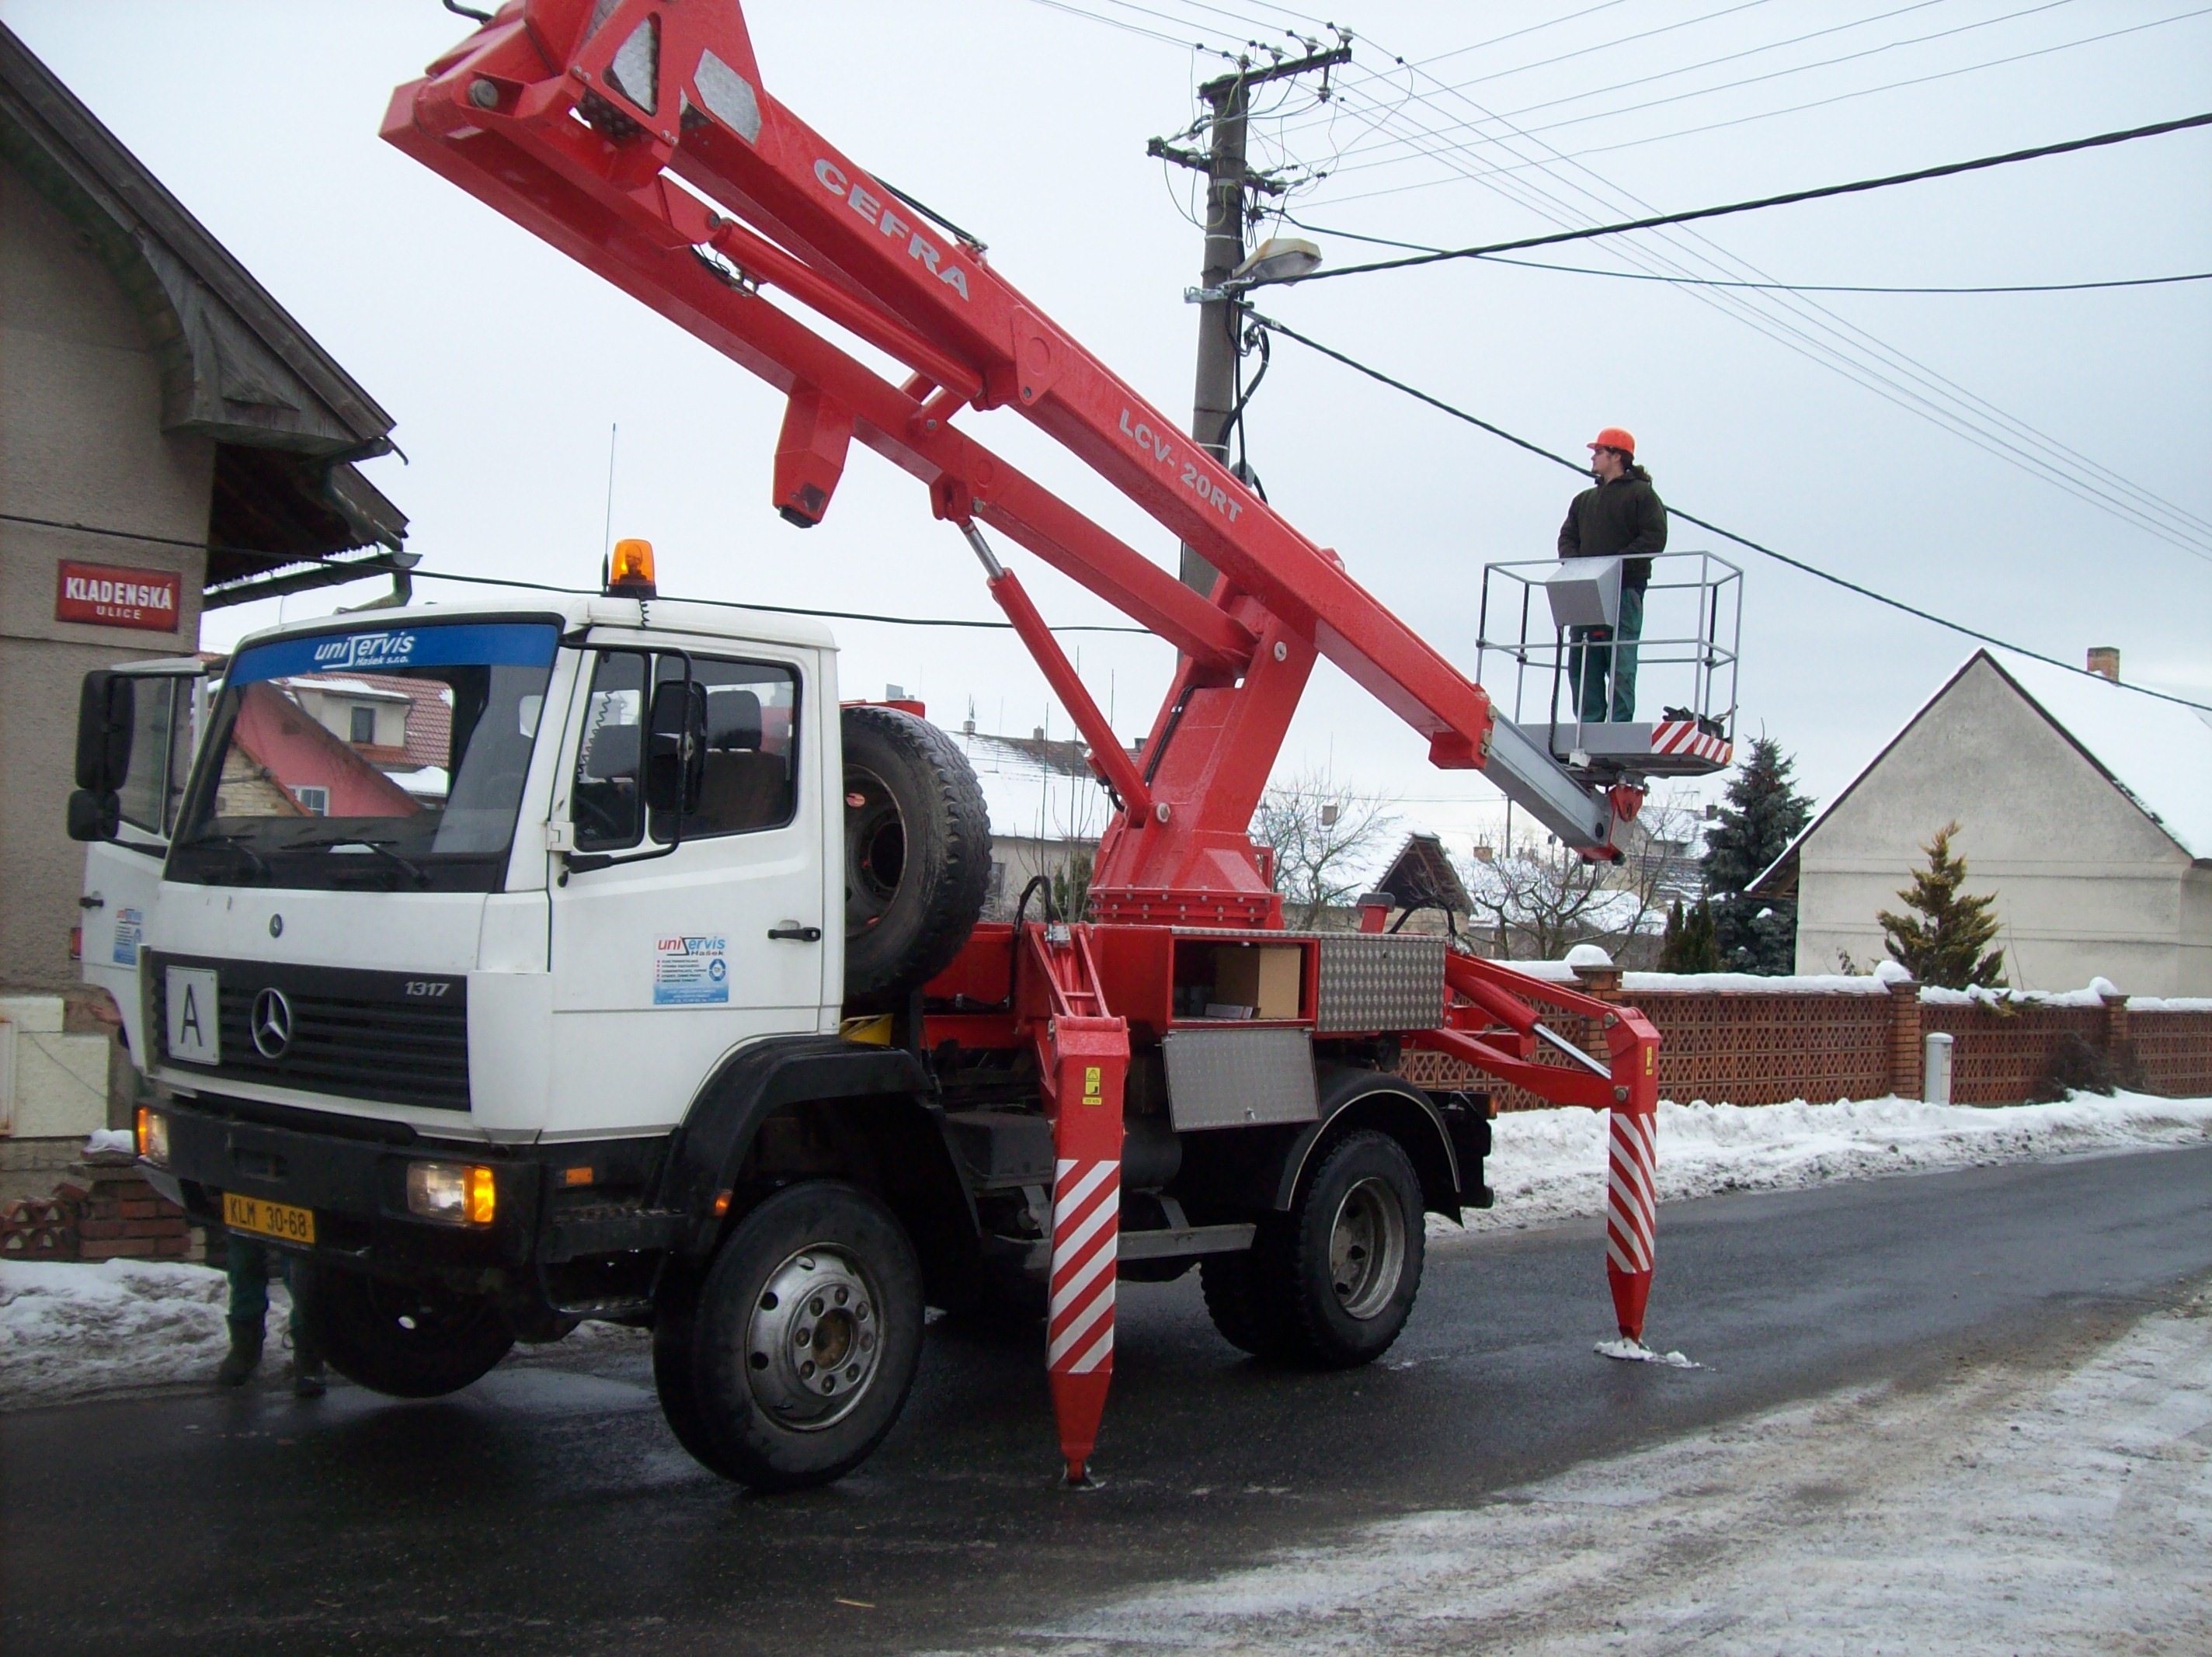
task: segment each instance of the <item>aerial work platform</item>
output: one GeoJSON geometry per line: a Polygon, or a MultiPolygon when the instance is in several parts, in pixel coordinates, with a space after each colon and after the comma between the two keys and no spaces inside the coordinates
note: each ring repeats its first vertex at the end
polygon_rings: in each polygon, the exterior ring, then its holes
{"type": "Polygon", "coordinates": [[[1653,555],[1639,639],[1575,637],[1580,628],[1618,628],[1622,559],[1534,560],[1493,563],[1485,567],[1475,672],[1521,731],[1579,779],[1597,785],[1710,775],[1733,762],[1743,571],[1715,554],[1697,551],[1653,555]],[[1585,678],[1597,679],[1607,702],[1617,673],[1633,679],[1636,718],[1620,721],[1583,718],[1585,678]]]}

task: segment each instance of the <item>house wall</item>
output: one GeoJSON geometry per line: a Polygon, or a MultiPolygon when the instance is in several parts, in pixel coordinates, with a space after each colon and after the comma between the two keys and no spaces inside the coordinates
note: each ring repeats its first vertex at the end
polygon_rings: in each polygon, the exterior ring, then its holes
{"type": "MultiPolygon", "coordinates": [[[[0,163],[0,513],[66,523],[79,522],[198,543],[207,538],[215,450],[208,438],[163,433],[160,374],[139,322],[109,271],[80,243],[75,228],[11,167],[0,163]]],[[[0,990],[55,992],[78,986],[68,938],[77,920],[84,850],[64,835],[64,803],[72,786],[78,682],[92,668],[196,650],[204,555],[196,549],[120,540],[0,520],[0,990]],[[157,632],[61,622],[54,620],[59,561],[178,572],[182,577],[177,630],[157,632]]]]}
{"type": "MultiPolygon", "coordinates": [[[[994,920],[1010,920],[1022,892],[1032,877],[1048,876],[1066,870],[1077,854],[1095,853],[1095,842],[1085,841],[1063,841],[1000,835],[994,832],[992,854],[994,870],[984,918],[994,920]]],[[[1037,905],[1031,903],[1030,919],[1042,919],[1037,905]]]]}
{"type": "Polygon", "coordinates": [[[1967,892],[1996,895],[2008,979],[2015,987],[2065,991],[2101,974],[2130,994],[2212,995],[2212,889],[2183,850],[2131,804],[1992,668],[1978,661],[1856,784],[1802,846],[1796,968],[1801,974],[1836,971],[1844,950],[1863,968],[1885,957],[1877,911],[1903,908],[1897,892],[1925,859],[1921,846],[1948,820],[1960,823],[1953,847],[1968,864],[1967,892]]]}

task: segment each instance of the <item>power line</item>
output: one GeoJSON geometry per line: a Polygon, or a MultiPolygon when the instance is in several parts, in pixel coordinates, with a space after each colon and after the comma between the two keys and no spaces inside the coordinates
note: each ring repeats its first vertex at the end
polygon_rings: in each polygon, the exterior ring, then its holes
{"type": "MultiPolygon", "coordinates": [[[[664,594],[664,601],[789,615],[907,626],[981,630],[1013,630],[1009,622],[979,619],[904,616],[664,594]]],[[[312,557],[276,554],[211,543],[0,512],[0,520],[119,540],[256,558],[268,562],[306,566],[322,561],[312,557]]],[[[431,571],[416,567],[409,571],[410,578],[580,597],[604,597],[599,590],[510,579],[431,571]]],[[[1138,626],[1106,624],[1071,624],[1049,628],[1050,632],[1115,634],[1157,637],[1152,629],[1138,626]]],[[[392,574],[387,568],[362,569],[356,579],[369,579],[392,574]]]]}
{"type": "MultiPolygon", "coordinates": [[[[1553,122],[1538,130],[1551,130],[1764,83],[1982,29],[2075,3],[2077,0],[2043,0],[2039,4],[1920,36],[1893,40],[1823,60],[1793,65],[1745,78],[1553,122]]],[[[1543,100],[1503,112],[1498,118],[1505,120],[1686,74],[1838,31],[1828,29],[1716,58],[1684,68],[1543,100]]],[[[1855,27],[1899,15],[1892,11],[1841,27],[1855,27]]],[[[1917,5],[1900,9],[1905,11],[1921,9],[1917,5]]]]}
{"type": "Polygon", "coordinates": [[[1930,180],[2212,124],[2212,112],[2139,127],[1896,174],[1798,191],[1747,201],[1495,243],[1322,270],[1262,285],[1304,283],[1625,234],[1930,180]]]}
{"type": "MultiPolygon", "coordinates": [[[[659,602],[695,604],[709,606],[787,615],[904,626],[977,630],[1013,630],[1012,622],[981,619],[907,616],[663,594],[659,602]]],[[[514,588],[581,597],[605,597],[599,590],[416,569],[411,573],[416,580],[429,580],[486,586],[514,588]]],[[[1109,624],[1072,624],[1048,627],[1054,633],[1109,634],[1158,637],[1152,629],[1139,626],[1109,624]]]]}
{"type": "MultiPolygon", "coordinates": [[[[2063,660],[1944,617],[1790,555],[1670,504],[1668,513],[1807,574],[1963,636],[2084,677],[2103,677],[2063,660]]],[[[1586,466],[1483,419],[1248,308],[1247,316],[1259,325],[1295,341],[1340,364],[1448,415],[1587,478],[1586,466]]],[[[2212,706],[2132,683],[2124,687],[2141,694],[2212,714],[2212,706]]]]}
{"type": "MultiPolygon", "coordinates": [[[[1935,295],[2033,294],[2140,288],[2212,280],[2212,271],[2150,277],[2057,283],[1949,286],[1849,285],[1736,281],[1569,266],[1491,255],[1482,262],[1545,271],[1686,286],[1796,293],[1831,293],[1935,295]]],[[[1286,212],[1279,215],[1289,223],[1314,234],[1425,253],[1445,251],[1429,246],[1315,225],[1286,212]]]]}
{"type": "MultiPolygon", "coordinates": [[[[1607,144],[1595,145],[1565,154],[1554,153],[1560,161],[1578,163],[1586,157],[1608,154],[1810,111],[1889,91],[1918,86],[2061,52],[2203,15],[2206,9],[2201,9],[2047,46],[1955,68],[1897,80],[1770,110],[1607,144]]],[[[1332,197],[1330,204],[1370,199],[1485,178],[1492,173],[1549,168],[1550,161],[1522,160],[1511,167],[1490,168],[1482,175],[1461,174],[1332,197]]],[[[1354,172],[1368,166],[1387,166],[1419,157],[1405,156],[1345,169],[1354,172]]],[[[1566,122],[1528,130],[1530,134],[1553,130],[1566,122]]]]}
{"type": "MultiPolygon", "coordinates": [[[[1673,69],[1661,70],[1504,112],[1498,119],[1509,120],[1539,110],[1648,85],[1864,27],[1942,3],[1944,0],[1913,0],[1911,3],[1877,14],[1728,53],[1673,69]]],[[[1678,101],[1850,61],[1899,47],[1921,44],[1956,33],[2006,22],[2034,13],[2074,3],[2076,0],[2042,0],[2042,3],[1936,33],[1894,41],[1837,58],[1795,66],[1750,79],[1704,88],[1657,102],[1678,101]]],[[[1445,82],[1431,75],[1442,92],[1456,96],[1474,87],[1565,60],[1554,58],[1458,82],[1445,82]]],[[[1356,171],[1393,164],[1393,157],[1362,162],[1345,170],[1356,171]]],[[[1649,106],[1637,105],[1601,113],[1623,113],[1649,106]]],[[[1600,46],[1565,55],[1571,57],[1605,48],[1600,46]]],[[[1454,123],[1458,126],[1472,129],[1474,123],[1454,123]]],[[[1425,73],[1427,64],[1418,65],[1419,72],[1425,73]]],[[[1571,124],[1563,121],[1554,125],[1571,124]]]]}
{"type": "MultiPolygon", "coordinates": [[[[1817,301],[1798,294],[1741,295],[1725,290],[1688,288],[1693,297],[1965,440],[2196,556],[2212,560],[2202,543],[2211,525],[1998,408],[1817,301]]],[[[1771,274],[1731,255],[1698,230],[1667,228],[1657,234],[1659,247],[1671,246],[1728,275],[1734,265],[1755,278],[1771,281],[1771,274]],[[1714,250],[1709,256],[1677,242],[1684,235],[1714,250]]],[[[1568,224],[1566,201],[1533,180],[1498,180],[1496,171],[1467,175],[1559,224],[1568,224]]],[[[1691,268],[1650,246],[1630,243],[1616,245],[1618,257],[1649,270],[1692,276],[1691,268]]],[[[1607,200],[1595,191],[1559,176],[1547,162],[1542,173],[1595,202],[1607,200]]],[[[1559,157],[1638,207],[1650,205],[1565,157],[1559,157]]],[[[1452,143],[1436,158],[1452,167],[1451,155],[1468,153],[1452,143]]],[[[1488,118],[1496,118],[1463,94],[1452,94],[1488,118]]],[[[1413,94],[1412,99],[1431,107],[1425,95],[1413,94]]],[[[1517,153],[1502,139],[1489,141],[1517,153]]],[[[1387,119],[1407,118],[1394,110],[1387,119]]]]}

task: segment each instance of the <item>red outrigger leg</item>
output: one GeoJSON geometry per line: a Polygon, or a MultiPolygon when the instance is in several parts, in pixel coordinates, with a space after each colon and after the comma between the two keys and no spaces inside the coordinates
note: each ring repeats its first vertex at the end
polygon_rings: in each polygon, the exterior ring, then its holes
{"type": "Polygon", "coordinates": [[[1025,956],[1021,1012],[1035,1044],[1056,1146],[1046,1362],[1068,1485],[1084,1487],[1112,1376],[1125,1080],[1130,1053],[1127,1023],[1107,1011],[1097,992],[1087,926],[1027,926],[1015,945],[1025,956]]]}
{"type": "Polygon", "coordinates": [[[1449,999],[1443,1028],[1408,1034],[1408,1044],[1446,1053],[1559,1105],[1577,1105],[1609,1112],[1607,1273],[1621,1338],[1641,1344],[1656,1254],[1656,1141],[1658,1033],[1643,1014],[1483,960],[1451,955],[1445,962],[1449,999]],[[1602,1064],[1547,1026],[1539,1012],[1540,1003],[1595,1023],[1606,1041],[1609,1062],[1602,1064]],[[1539,1044],[1549,1047],[1563,1063],[1538,1062],[1539,1044]]]}

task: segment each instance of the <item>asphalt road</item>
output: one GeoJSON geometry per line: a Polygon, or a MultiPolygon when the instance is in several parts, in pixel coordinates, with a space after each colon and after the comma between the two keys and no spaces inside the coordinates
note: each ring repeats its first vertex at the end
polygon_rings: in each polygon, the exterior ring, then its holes
{"type": "Polygon", "coordinates": [[[1858,1183],[1792,1194],[1720,1198],[1663,1208],[1651,1336],[1711,1366],[1692,1372],[1605,1363],[1589,1347],[1611,1332],[1596,1225],[1432,1241],[1421,1303],[1398,1347],[1370,1369],[1317,1377],[1251,1363],[1212,1334],[1192,1277],[1170,1285],[1123,1285],[1115,1386],[1097,1459],[1105,1487],[1074,1495],[1054,1488],[1054,1438],[1035,1335],[939,1321],[901,1425],[870,1464],[836,1487],[794,1497],[754,1499],[698,1471],[665,1430],[638,1349],[510,1364],[454,1399],[401,1405],[344,1386],[312,1404],[274,1390],[70,1406],[0,1417],[0,1646],[21,1654],[426,1650],[875,1653],[1003,1640],[1115,1589],[1243,1564],[1282,1546],[1325,1540],[1352,1520],[1460,1504],[1543,1472],[1856,1381],[1933,1375],[1996,1353],[2114,1332],[2212,1270],[2212,1147],[1858,1183]]]}

